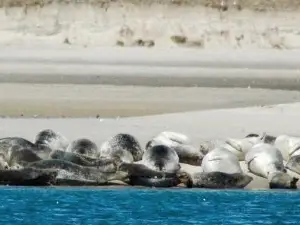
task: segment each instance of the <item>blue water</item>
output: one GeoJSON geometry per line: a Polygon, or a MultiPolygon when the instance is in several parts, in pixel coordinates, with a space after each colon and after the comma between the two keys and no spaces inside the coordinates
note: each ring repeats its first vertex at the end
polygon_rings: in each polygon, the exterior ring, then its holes
{"type": "Polygon", "coordinates": [[[216,225],[227,224],[240,224],[244,225],[251,224],[261,224],[265,225],[270,224],[300,224],[300,192],[276,191],[220,191],[188,189],[132,189],[128,188],[116,189],[102,189],[80,188],[76,189],[66,188],[35,188],[13,187],[4,187],[0,189],[0,225],[9,224],[16,225],[20,224],[37,225],[60,224],[122,224],[169,225],[198,224],[216,225]]]}

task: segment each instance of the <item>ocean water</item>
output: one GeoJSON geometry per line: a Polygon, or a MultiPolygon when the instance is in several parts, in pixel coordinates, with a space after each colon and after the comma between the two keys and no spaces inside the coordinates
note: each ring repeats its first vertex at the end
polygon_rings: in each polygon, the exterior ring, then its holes
{"type": "Polygon", "coordinates": [[[1,187],[0,192],[0,225],[9,224],[16,225],[20,224],[37,225],[60,224],[102,224],[132,224],[163,225],[168,224],[172,225],[195,224],[219,225],[224,224],[240,224],[244,225],[253,224],[258,225],[277,224],[300,224],[300,191],[225,191],[190,189],[140,189],[126,188],[104,189],[80,188],[37,188],[15,187],[1,187]]]}

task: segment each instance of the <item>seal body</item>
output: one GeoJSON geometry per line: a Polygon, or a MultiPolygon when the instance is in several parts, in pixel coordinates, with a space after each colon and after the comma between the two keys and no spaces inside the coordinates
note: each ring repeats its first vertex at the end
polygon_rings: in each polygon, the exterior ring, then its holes
{"type": "Polygon", "coordinates": [[[281,152],[277,148],[272,145],[264,143],[260,143],[253,146],[251,150],[246,154],[245,160],[247,164],[249,171],[254,174],[266,178],[269,182],[270,188],[296,188],[295,179],[288,175],[283,163],[283,158],[281,152]]]}
{"type": "Polygon", "coordinates": [[[184,163],[192,165],[201,165],[203,157],[203,155],[200,151],[200,150],[191,145],[190,142],[189,138],[184,135],[180,133],[170,132],[162,132],[151,140],[146,144],[146,150],[154,146],[159,145],[164,145],[175,150],[179,158],[180,163],[184,163]]]}
{"type": "Polygon", "coordinates": [[[221,172],[229,174],[241,173],[243,172],[240,166],[238,157],[233,153],[225,148],[219,147],[220,148],[216,148],[207,154],[205,156],[202,163],[203,172],[208,172],[206,173],[215,172],[221,172]]]}
{"type": "Polygon", "coordinates": [[[177,175],[180,171],[179,158],[177,154],[173,149],[168,147],[164,145],[156,145],[147,150],[144,154],[141,161],[136,162],[132,164],[123,164],[121,168],[131,171],[129,178],[129,185],[135,185],[151,187],[168,187],[177,186],[181,181],[177,175]]]}
{"type": "Polygon", "coordinates": [[[96,144],[90,140],[86,138],[83,138],[72,141],[66,149],[66,152],[70,152],[79,154],[84,155],[91,157],[96,157],[98,152],[98,148],[96,144]]]}
{"type": "Polygon", "coordinates": [[[103,157],[118,157],[124,162],[130,163],[132,162],[141,160],[143,155],[143,151],[137,139],[133,136],[129,134],[119,133],[103,143],[100,148],[100,156],[103,157]]]}
{"type": "Polygon", "coordinates": [[[83,183],[92,183],[96,185],[103,185],[107,184],[110,180],[122,180],[127,178],[127,174],[120,171],[115,170],[114,172],[109,171],[109,172],[104,169],[100,167],[99,168],[87,167],[81,166],[67,161],[61,160],[52,159],[48,160],[43,160],[27,164],[27,168],[44,169],[52,169],[57,170],[58,174],[56,178],[60,183],[67,184],[69,182],[73,184],[75,180],[77,184],[83,183]]]}
{"type": "Polygon", "coordinates": [[[101,167],[106,168],[105,171],[114,171],[116,168],[118,161],[112,158],[94,158],[84,155],[71,152],[67,152],[59,150],[55,150],[57,151],[53,151],[50,155],[50,158],[53,159],[64,160],[81,166],[94,167],[101,167]]]}
{"type": "Polygon", "coordinates": [[[192,181],[187,184],[187,187],[194,188],[200,188],[221,189],[241,189],[247,186],[253,179],[252,177],[242,173],[231,173],[231,174],[220,172],[201,172],[194,175],[192,181]]]}

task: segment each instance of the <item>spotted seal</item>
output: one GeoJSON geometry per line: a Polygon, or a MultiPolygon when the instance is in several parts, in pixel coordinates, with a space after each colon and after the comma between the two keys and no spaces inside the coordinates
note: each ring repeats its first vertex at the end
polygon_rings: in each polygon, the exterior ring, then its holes
{"type": "Polygon", "coordinates": [[[269,186],[272,190],[273,188],[288,189],[293,189],[297,188],[296,184],[299,179],[292,177],[288,175],[283,162],[283,157],[280,151],[274,146],[270,144],[264,143],[259,143],[254,145],[250,151],[248,151],[245,157],[245,161],[247,165],[250,172],[258,176],[268,179],[269,183],[269,186]]]}
{"type": "Polygon", "coordinates": [[[96,144],[92,141],[86,138],[82,138],[75,140],[70,143],[66,150],[66,152],[78,153],[79,154],[91,157],[96,157],[98,152],[98,148],[96,144]]]}
{"type": "Polygon", "coordinates": [[[106,185],[109,181],[114,180],[120,180],[120,181],[124,180],[128,177],[128,173],[125,173],[116,169],[112,171],[107,171],[107,167],[97,167],[99,168],[81,166],[67,161],[55,159],[48,160],[42,160],[34,162],[27,164],[26,168],[45,169],[52,169],[58,171],[58,175],[56,176],[57,184],[63,185],[64,184],[68,185],[69,184],[83,185],[87,184],[94,185],[106,185]]]}
{"type": "Polygon", "coordinates": [[[122,165],[123,170],[129,170],[128,165],[134,168],[130,171],[140,171],[139,173],[140,175],[133,174],[129,174],[129,184],[134,185],[144,186],[151,187],[170,187],[177,186],[181,181],[178,175],[180,172],[179,158],[176,152],[171,148],[167,146],[163,145],[156,145],[146,151],[143,156],[141,161],[135,162],[133,166],[131,163],[122,165]],[[152,176],[149,171],[153,171],[152,176]],[[167,173],[170,176],[166,176],[167,173]]]}
{"type": "Polygon", "coordinates": [[[118,134],[113,136],[103,143],[100,148],[99,155],[102,157],[118,157],[123,161],[129,163],[141,160],[143,155],[143,151],[137,139],[133,136],[129,134],[121,133],[118,134]]]}

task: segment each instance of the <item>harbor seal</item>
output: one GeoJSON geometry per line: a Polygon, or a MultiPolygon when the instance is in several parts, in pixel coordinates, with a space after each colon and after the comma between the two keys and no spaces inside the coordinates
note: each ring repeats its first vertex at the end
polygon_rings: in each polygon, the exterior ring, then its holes
{"type": "Polygon", "coordinates": [[[72,141],[66,149],[66,152],[79,153],[77,154],[85,155],[91,157],[96,157],[98,152],[98,148],[96,144],[90,140],[86,138],[83,138],[72,141]]]}
{"type": "Polygon", "coordinates": [[[202,165],[203,172],[208,172],[206,173],[215,172],[220,172],[229,174],[242,173],[244,173],[243,172],[240,166],[238,157],[233,153],[225,148],[221,147],[214,149],[204,156],[203,160],[202,165]]]}
{"type": "Polygon", "coordinates": [[[57,171],[51,170],[43,170],[30,168],[26,168],[24,169],[18,169],[0,170],[0,184],[2,185],[25,186],[47,186],[52,185],[56,183],[56,178],[58,174],[57,171]]]}
{"type": "Polygon", "coordinates": [[[43,146],[45,146],[51,149],[52,150],[66,150],[69,144],[69,143],[68,139],[58,132],[53,131],[55,130],[49,129],[45,129],[38,132],[38,133],[34,139],[34,144],[40,148],[43,146]]]}
{"type": "Polygon", "coordinates": [[[43,157],[47,158],[50,153],[51,153],[51,149],[49,147],[36,145],[33,143],[23,138],[19,137],[8,137],[0,139],[0,154],[2,154],[6,162],[9,162],[11,157],[12,152],[19,151],[23,149],[29,149],[34,152],[40,157],[42,158],[43,157]]]}
{"type": "Polygon", "coordinates": [[[167,146],[163,145],[156,145],[146,151],[145,152],[142,158],[141,163],[143,164],[149,168],[156,171],[162,171],[171,172],[178,171],[180,168],[179,162],[179,158],[175,150],[167,146]]]}
{"type": "Polygon", "coordinates": [[[93,158],[88,156],[75,153],[71,152],[67,152],[59,150],[58,150],[51,152],[50,157],[52,159],[58,159],[68,161],[76,164],[81,166],[94,167],[104,167],[107,169],[104,171],[108,171],[115,170],[116,166],[120,164],[122,162],[117,158],[93,158]]]}
{"type": "Polygon", "coordinates": [[[151,140],[147,142],[146,146],[146,150],[154,146],[159,145],[164,145],[175,150],[179,158],[179,162],[188,164],[192,165],[196,165],[200,166],[202,162],[203,156],[203,155],[200,151],[190,144],[189,145],[190,141],[185,135],[179,133],[171,132],[162,132],[151,140]]]}
{"type": "Polygon", "coordinates": [[[181,183],[188,183],[182,179],[186,178],[182,175],[184,174],[179,171],[168,172],[162,171],[157,171],[153,170],[142,164],[136,163],[122,163],[119,168],[119,170],[128,173],[129,181],[127,182],[129,185],[136,186],[157,187],[173,187],[178,185],[181,183]]]}
{"type": "Polygon", "coordinates": [[[283,163],[283,158],[281,153],[275,146],[265,143],[260,143],[255,145],[254,145],[250,151],[248,151],[245,157],[245,161],[247,165],[250,172],[258,176],[268,179],[269,183],[269,186],[272,190],[273,188],[288,189],[293,189],[297,188],[296,184],[299,179],[292,177],[288,175],[283,163]]]}
{"type": "Polygon", "coordinates": [[[48,160],[43,160],[35,162],[29,163],[26,168],[45,169],[53,169],[58,171],[58,175],[57,175],[56,179],[59,184],[75,184],[79,185],[88,183],[96,185],[104,185],[108,184],[112,180],[117,180],[124,181],[128,176],[128,174],[123,172],[116,169],[116,170],[112,172],[111,171],[107,172],[105,166],[104,168],[98,167],[100,168],[87,167],[81,166],[67,161],[61,160],[52,159],[48,160]]]}
{"type": "Polygon", "coordinates": [[[129,134],[120,133],[110,138],[101,145],[100,150],[100,156],[103,157],[118,157],[124,162],[130,163],[136,161],[140,161],[142,158],[144,152],[143,151],[137,139],[133,136],[129,134]]]}
{"type": "Polygon", "coordinates": [[[202,166],[203,172],[200,171],[189,175],[191,176],[186,185],[187,187],[200,188],[214,188],[221,189],[233,188],[237,189],[246,187],[253,179],[253,178],[243,172],[240,166],[238,157],[233,153],[225,148],[219,147],[207,153],[204,157],[202,162],[202,166]]]}
{"type": "MultiPolygon", "coordinates": [[[[177,186],[181,181],[177,175],[180,171],[179,158],[176,152],[172,149],[167,146],[163,145],[156,145],[146,151],[145,152],[142,158],[142,160],[134,163],[136,165],[131,165],[131,171],[140,171],[139,175],[135,174],[131,174],[129,177],[129,184],[134,185],[152,187],[170,187],[177,186]],[[169,177],[164,174],[169,174],[169,177]]],[[[128,165],[127,163],[120,167],[124,170],[124,165],[127,165],[126,167],[128,171],[128,165]]]]}

